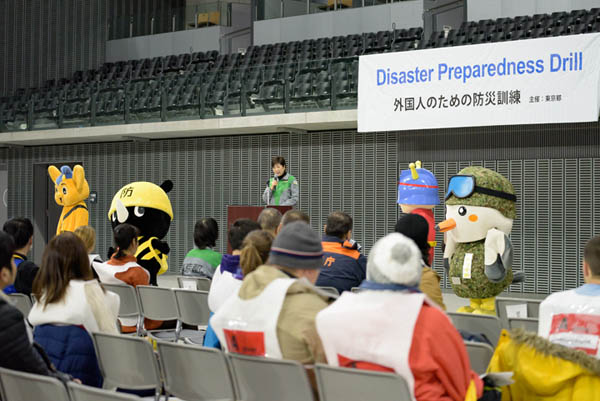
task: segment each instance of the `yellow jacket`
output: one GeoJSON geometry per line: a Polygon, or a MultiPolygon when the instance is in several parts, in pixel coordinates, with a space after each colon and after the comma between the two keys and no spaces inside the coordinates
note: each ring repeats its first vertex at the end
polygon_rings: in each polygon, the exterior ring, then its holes
{"type": "Polygon", "coordinates": [[[566,401],[600,401],[600,361],[580,351],[554,344],[538,336],[534,333],[529,333],[522,330],[514,330],[510,333],[503,331],[487,371],[494,372],[513,371],[515,384],[502,388],[502,401],[539,401],[543,400],[566,401]]]}

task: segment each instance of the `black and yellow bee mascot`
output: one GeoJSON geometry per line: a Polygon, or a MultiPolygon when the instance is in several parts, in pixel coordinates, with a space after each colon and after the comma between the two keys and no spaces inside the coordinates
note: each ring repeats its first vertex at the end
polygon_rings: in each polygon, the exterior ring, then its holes
{"type": "MultiPolygon", "coordinates": [[[[168,270],[167,256],[170,251],[168,243],[161,240],[166,236],[173,218],[173,209],[167,194],[173,187],[172,181],[166,180],[160,186],[149,182],[133,182],[122,187],[115,195],[112,201],[108,215],[113,229],[120,224],[127,223],[136,227],[141,231],[138,240],[139,246],[136,254],[137,262],[150,273],[150,285],[157,285],[157,276],[164,273],[168,270]]],[[[112,248],[109,253],[113,252],[112,248]]]]}

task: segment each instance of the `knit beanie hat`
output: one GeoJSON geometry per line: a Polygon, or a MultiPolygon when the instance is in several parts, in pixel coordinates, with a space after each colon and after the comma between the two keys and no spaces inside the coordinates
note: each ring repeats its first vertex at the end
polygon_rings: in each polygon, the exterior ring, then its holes
{"type": "Polygon", "coordinates": [[[393,283],[409,286],[417,286],[420,282],[423,264],[422,266],[421,252],[413,240],[399,233],[391,233],[376,242],[369,254],[367,265],[367,279],[378,283],[385,284],[393,283]]]}
{"type": "Polygon", "coordinates": [[[406,236],[414,241],[421,251],[424,262],[429,266],[432,261],[428,261],[430,246],[428,241],[429,225],[425,218],[417,214],[406,214],[398,220],[395,226],[395,232],[399,233],[406,236]]]}
{"type": "Polygon", "coordinates": [[[322,265],[323,250],[319,236],[313,231],[309,225],[304,222],[298,221],[284,226],[275,239],[273,243],[270,251],[268,263],[294,269],[320,269],[322,265]]]}

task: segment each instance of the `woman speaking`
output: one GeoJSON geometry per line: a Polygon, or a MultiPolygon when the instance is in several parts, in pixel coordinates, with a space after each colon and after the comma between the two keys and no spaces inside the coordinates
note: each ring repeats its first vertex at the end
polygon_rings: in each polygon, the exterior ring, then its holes
{"type": "Polygon", "coordinates": [[[273,156],[271,164],[274,176],[269,179],[263,194],[263,201],[268,205],[291,206],[297,204],[299,195],[299,191],[298,182],[295,177],[287,173],[286,168],[286,163],[284,158],[280,156],[273,156]]]}

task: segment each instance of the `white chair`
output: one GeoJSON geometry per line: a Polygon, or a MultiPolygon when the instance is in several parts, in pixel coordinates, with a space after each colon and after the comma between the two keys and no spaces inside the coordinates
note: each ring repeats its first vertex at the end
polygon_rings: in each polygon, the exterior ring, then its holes
{"type": "Polygon", "coordinates": [[[0,368],[0,393],[4,401],[22,401],[37,400],[70,401],[66,388],[62,382],[56,378],[0,368]]]}
{"type": "Polygon", "coordinates": [[[482,315],[463,313],[455,313],[449,312],[448,315],[456,328],[475,334],[483,334],[492,344],[494,348],[497,345],[502,327],[500,321],[497,316],[482,315]]]}
{"type": "Polygon", "coordinates": [[[526,331],[538,333],[538,318],[508,318],[508,328],[511,329],[518,328],[522,328],[526,331]]]}
{"type": "Polygon", "coordinates": [[[208,306],[208,291],[198,291],[183,289],[172,289],[175,296],[178,318],[179,321],[188,325],[198,326],[199,330],[182,329],[178,337],[192,344],[202,345],[205,331],[207,326],[210,315],[210,310],[208,306]]]}
{"type": "Polygon", "coordinates": [[[480,375],[486,372],[490,361],[495,350],[488,344],[472,341],[464,341],[470,361],[471,369],[480,375]]]}
{"type": "Polygon", "coordinates": [[[120,305],[118,317],[123,318],[137,318],[136,329],[136,335],[142,335],[143,329],[143,318],[141,314],[139,301],[137,293],[134,287],[126,284],[113,284],[101,283],[102,287],[106,290],[116,293],[120,298],[120,305]]]}
{"type": "Polygon", "coordinates": [[[189,289],[203,291],[209,291],[211,284],[211,279],[206,277],[182,276],[177,276],[178,286],[183,289],[189,289]]]}
{"type": "Polygon", "coordinates": [[[322,364],[316,364],[314,369],[319,393],[320,401],[410,401],[412,398],[406,381],[400,376],[394,373],[380,372],[349,368],[334,367],[322,364]]]}
{"type": "Polygon", "coordinates": [[[157,348],[163,372],[165,390],[167,395],[172,395],[180,399],[205,401],[212,400],[236,400],[234,386],[227,360],[223,352],[213,348],[208,348],[157,341],[157,348]]]}
{"type": "Polygon", "coordinates": [[[508,320],[509,314],[507,311],[507,306],[521,305],[525,305],[526,311],[526,315],[517,316],[513,314],[511,317],[526,318],[539,318],[539,308],[542,300],[538,299],[511,298],[507,297],[496,297],[495,302],[496,313],[500,320],[503,328],[509,328],[508,320]]]}
{"type": "Polygon", "coordinates": [[[32,301],[30,297],[24,294],[20,293],[13,293],[8,295],[13,304],[23,315],[26,320],[32,307],[32,301]]]}
{"type": "Polygon", "coordinates": [[[139,397],[132,395],[108,390],[100,389],[94,387],[78,384],[74,382],[69,382],[67,385],[71,401],[140,401],[139,397]]]}
{"type": "Polygon", "coordinates": [[[174,329],[163,329],[147,331],[149,336],[158,340],[173,341],[177,342],[181,331],[182,325],[178,318],[178,312],[174,294],[171,289],[152,286],[144,286],[140,285],[136,287],[139,297],[141,314],[145,318],[162,321],[177,320],[177,327],[174,329]]]}
{"type": "Polygon", "coordinates": [[[228,356],[232,370],[238,399],[248,401],[265,401],[269,400],[286,401],[314,401],[313,394],[304,367],[297,361],[255,357],[229,353],[228,356]]]}
{"type": "Polygon", "coordinates": [[[161,391],[161,376],[158,364],[151,343],[145,339],[137,337],[99,333],[91,333],[100,369],[104,379],[104,387],[110,389],[122,388],[138,390],[145,389],[155,389],[155,400],[158,401],[161,391]]]}

